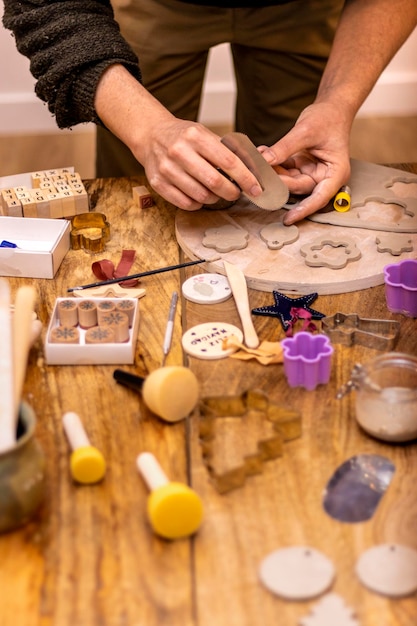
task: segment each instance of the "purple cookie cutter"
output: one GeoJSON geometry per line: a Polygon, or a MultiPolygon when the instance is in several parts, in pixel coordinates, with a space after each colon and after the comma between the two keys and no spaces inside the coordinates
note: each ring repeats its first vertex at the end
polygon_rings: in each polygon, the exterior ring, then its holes
{"type": "Polygon", "coordinates": [[[284,370],[288,383],[292,387],[302,386],[308,390],[314,390],[317,385],[328,383],[330,376],[331,357],[333,353],[333,348],[328,337],[322,334],[314,335],[308,332],[300,331],[293,337],[282,340],[284,363],[284,370]]]}
{"type": "Polygon", "coordinates": [[[417,317],[417,260],[407,259],[395,264],[391,264],[384,267],[385,291],[387,307],[392,313],[401,313],[410,317],[417,317]]]}

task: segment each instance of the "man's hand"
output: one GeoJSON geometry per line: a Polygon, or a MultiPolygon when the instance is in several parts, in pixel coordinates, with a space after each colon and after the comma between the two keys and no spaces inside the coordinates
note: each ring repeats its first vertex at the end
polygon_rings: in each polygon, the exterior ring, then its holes
{"type": "Polygon", "coordinates": [[[309,106],[301,114],[294,127],[279,141],[271,147],[262,146],[258,149],[280,175],[292,194],[306,196],[296,208],[290,210],[283,220],[285,224],[290,225],[326,206],[342,185],[346,184],[350,176],[349,139],[351,121],[345,118],[339,108],[326,103],[317,103],[309,106]]]}

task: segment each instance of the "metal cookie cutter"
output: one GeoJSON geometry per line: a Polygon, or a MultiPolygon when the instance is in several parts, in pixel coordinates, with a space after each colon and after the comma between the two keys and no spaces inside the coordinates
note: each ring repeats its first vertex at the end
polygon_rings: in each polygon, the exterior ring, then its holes
{"type": "Polygon", "coordinates": [[[102,252],[110,238],[110,224],[108,223],[104,214],[100,213],[89,212],[89,213],[78,214],[71,219],[70,243],[72,249],[77,250],[82,249],[92,252],[102,252]]]}
{"type": "Polygon", "coordinates": [[[397,342],[400,330],[400,323],[397,321],[361,318],[356,314],[344,314],[338,311],[336,314],[322,319],[322,329],[324,333],[328,335],[333,343],[339,343],[348,346],[355,344],[361,345],[378,350],[391,350],[397,342]]]}

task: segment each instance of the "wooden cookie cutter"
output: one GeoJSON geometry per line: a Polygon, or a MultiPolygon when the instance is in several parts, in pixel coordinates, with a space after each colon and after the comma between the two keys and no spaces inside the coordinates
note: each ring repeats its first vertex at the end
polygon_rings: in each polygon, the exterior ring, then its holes
{"type": "Polygon", "coordinates": [[[361,318],[356,314],[345,314],[338,311],[336,314],[322,319],[322,329],[324,333],[328,335],[333,343],[339,343],[343,345],[350,346],[354,344],[361,345],[378,350],[389,350],[393,348],[397,342],[400,330],[400,323],[397,321],[373,319],[361,318]]]}
{"type": "MultiPolygon", "coordinates": [[[[222,494],[242,486],[245,482],[247,477],[262,473],[263,462],[283,456],[283,443],[301,437],[301,417],[298,412],[284,408],[269,401],[268,397],[260,390],[249,390],[240,395],[203,398],[199,404],[200,420],[199,433],[203,456],[203,460],[209,472],[212,481],[218,492],[222,494]],[[220,419],[242,418],[244,420],[256,419],[256,415],[259,420],[268,420],[263,431],[269,433],[259,439],[256,445],[256,452],[249,454],[242,454],[242,462],[220,473],[216,468],[215,454],[216,442],[216,430],[220,419]]],[[[246,433],[245,424],[241,424],[246,433]]]]}
{"type": "Polygon", "coordinates": [[[93,252],[102,252],[110,238],[110,225],[107,221],[105,215],[101,213],[89,212],[74,216],[71,220],[72,229],[70,232],[70,242],[71,248],[75,250],[84,249],[93,252]]]}

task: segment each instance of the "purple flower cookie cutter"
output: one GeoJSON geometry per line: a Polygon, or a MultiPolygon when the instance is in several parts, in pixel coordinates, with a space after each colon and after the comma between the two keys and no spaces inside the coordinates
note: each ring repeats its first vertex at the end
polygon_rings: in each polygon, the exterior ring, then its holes
{"type": "Polygon", "coordinates": [[[388,265],[384,267],[385,292],[388,310],[394,313],[401,313],[410,317],[417,317],[417,260],[407,259],[397,263],[388,265]]]}
{"type": "Polygon", "coordinates": [[[318,384],[325,384],[329,382],[330,376],[331,357],[334,351],[329,339],[326,335],[322,334],[314,335],[308,332],[300,331],[293,337],[282,340],[284,363],[284,370],[288,384],[292,387],[301,386],[308,390],[314,390],[318,384]]]}

